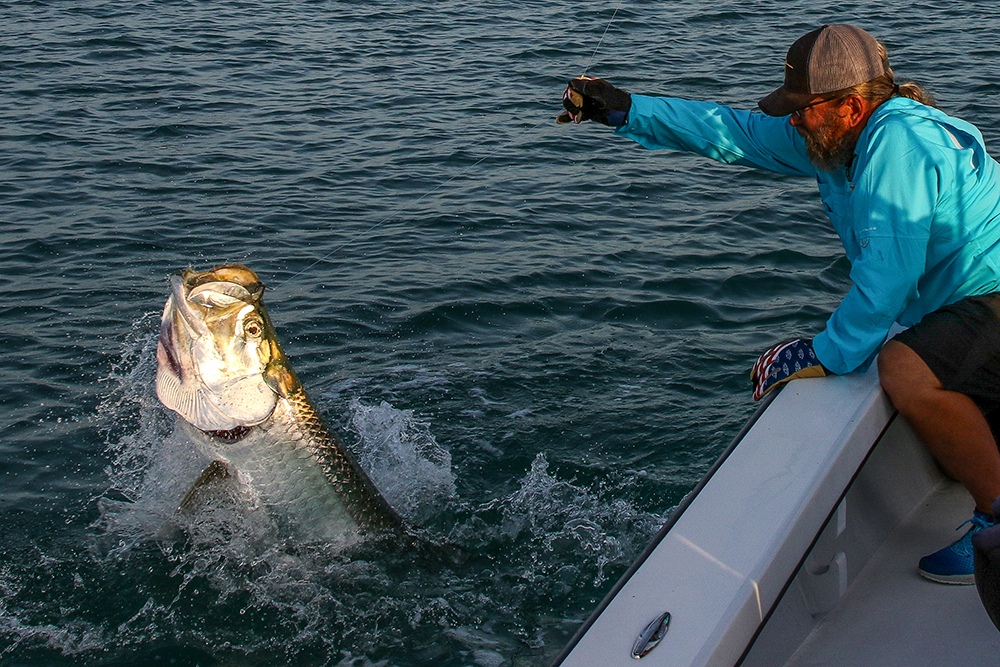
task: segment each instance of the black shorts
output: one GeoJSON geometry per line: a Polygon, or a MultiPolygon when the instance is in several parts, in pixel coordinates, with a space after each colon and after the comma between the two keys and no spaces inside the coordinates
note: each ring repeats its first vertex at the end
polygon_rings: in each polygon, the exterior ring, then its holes
{"type": "Polygon", "coordinates": [[[984,413],[1000,412],[1000,291],[986,295],[969,297],[930,313],[917,324],[897,335],[894,339],[905,344],[916,352],[941,382],[944,388],[964,394],[973,399],[984,413]]]}

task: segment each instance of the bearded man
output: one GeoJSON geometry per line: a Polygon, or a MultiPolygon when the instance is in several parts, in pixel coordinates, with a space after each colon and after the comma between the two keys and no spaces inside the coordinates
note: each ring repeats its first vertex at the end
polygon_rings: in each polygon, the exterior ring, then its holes
{"type": "Polygon", "coordinates": [[[851,25],[826,25],[801,37],[787,50],[784,85],[759,101],[761,115],[712,103],[631,95],[600,79],[572,79],[564,95],[561,122],[594,120],[616,128],[616,133],[651,149],[664,148],[689,151],[724,162],[815,178],[831,221],[852,264],[852,287],[816,337],[783,343],[763,353],[751,372],[755,400],[792,378],[848,373],[868,367],[877,356],[882,388],[947,473],[964,484],[976,503],[970,529],[955,543],[921,559],[918,568],[923,577],[943,583],[974,583],[971,535],[993,525],[992,502],[1000,496],[1000,452],[986,416],[1000,408],[1000,165],[988,155],[978,128],[935,109],[931,97],[916,84],[897,85],[883,46],[864,30],[851,25]],[[909,328],[886,342],[894,323],[909,328]]]}

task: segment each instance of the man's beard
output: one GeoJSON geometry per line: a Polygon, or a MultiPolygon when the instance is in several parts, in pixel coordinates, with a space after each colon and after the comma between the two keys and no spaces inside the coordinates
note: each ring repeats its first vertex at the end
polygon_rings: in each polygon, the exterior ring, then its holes
{"type": "Polygon", "coordinates": [[[848,166],[853,158],[854,151],[858,136],[853,132],[839,128],[840,118],[834,114],[830,114],[820,127],[814,131],[805,130],[800,126],[796,129],[806,142],[806,150],[810,161],[818,170],[826,172],[834,172],[848,166]]]}

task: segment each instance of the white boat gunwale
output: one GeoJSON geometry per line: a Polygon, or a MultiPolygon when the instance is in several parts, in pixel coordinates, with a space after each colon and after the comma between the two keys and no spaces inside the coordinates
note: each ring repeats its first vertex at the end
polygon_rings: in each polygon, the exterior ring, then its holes
{"type": "Polygon", "coordinates": [[[634,575],[642,566],[693,502],[738,446],[784,387],[784,385],[762,397],[756,410],[691,491],[685,495],[658,531],[589,616],[580,626],[552,663],[550,667],[558,667],[574,649],[582,638],[634,575]]]}
{"type": "Polygon", "coordinates": [[[737,667],[743,664],[749,654],[753,649],[758,639],[791,587],[815,548],[836,516],[841,505],[852,489],[873,454],[889,430],[900,416],[894,408],[892,414],[854,472],[809,545],[803,552],[801,557],[768,609],[739,659],[733,664],[737,667]]]}

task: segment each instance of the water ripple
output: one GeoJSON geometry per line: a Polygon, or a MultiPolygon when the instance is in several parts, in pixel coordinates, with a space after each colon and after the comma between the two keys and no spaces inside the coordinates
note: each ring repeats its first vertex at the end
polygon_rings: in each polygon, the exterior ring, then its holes
{"type": "Polygon", "coordinates": [[[749,108],[780,82],[784,46],[822,22],[860,22],[886,41],[897,75],[929,86],[945,109],[978,124],[991,147],[1000,143],[1000,102],[991,4],[816,2],[624,3],[610,26],[614,3],[341,1],[27,0],[10,5],[0,25],[0,258],[0,340],[6,352],[0,514],[9,531],[0,555],[0,659],[27,665],[150,661],[163,646],[182,665],[207,660],[307,664],[468,665],[544,665],[752,411],[746,372],[758,352],[786,336],[815,334],[849,285],[849,268],[810,183],[667,152],[645,151],[595,125],[555,126],[565,79],[587,71],[636,92],[710,99],[749,108]],[[94,523],[128,501],[110,488],[113,479],[157,485],[146,458],[161,446],[168,423],[151,394],[155,332],[171,271],[235,261],[250,264],[268,284],[268,304],[284,346],[328,417],[348,431],[360,404],[412,415],[422,435],[450,453],[455,497],[429,520],[480,551],[465,571],[395,560],[376,549],[350,558],[302,549],[266,551],[255,564],[241,560],[239,541],[168,553],[130,533],[108,548],[94,523]]]}

